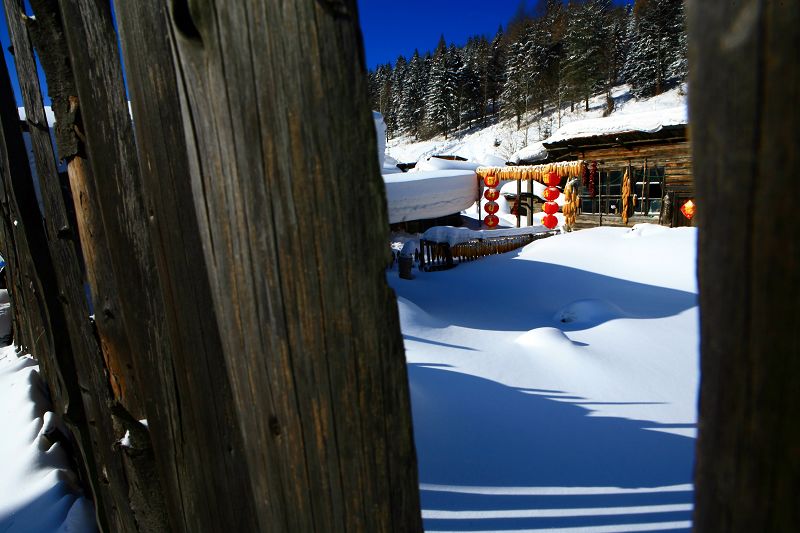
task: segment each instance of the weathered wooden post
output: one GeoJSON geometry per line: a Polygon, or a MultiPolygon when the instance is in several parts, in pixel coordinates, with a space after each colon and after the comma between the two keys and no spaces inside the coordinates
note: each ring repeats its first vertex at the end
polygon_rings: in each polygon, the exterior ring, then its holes
{"type": "Polygon", "coordinates": [[[387,216],[382,182],[375,158],[375,135],[368,103],[364,59],[355,1],[303,0],[294,1],[200,2],[180,0],[172,3],[171,22],[176,36],[192,184],[227,367],[244,437],[243,453],[251,472],[260,528],[299,531],[420,531],[421,525],[405,361],[394,298],[384,279],[387,216]]]}
{"type": "Polygon", "coordinates": [[[800,62],[796,59],[800,41],[800,3],[784,1],[711,2],[692,0],[689,5],[690,110],[699,225],[698,264],[701,334],[701,379],[699,429],[695,483],[695,531],[704,532],[799,531],[798,497],[800,425],[800,333],[800,227],[795,194],[800,157],[800,99],[800,62]]]}

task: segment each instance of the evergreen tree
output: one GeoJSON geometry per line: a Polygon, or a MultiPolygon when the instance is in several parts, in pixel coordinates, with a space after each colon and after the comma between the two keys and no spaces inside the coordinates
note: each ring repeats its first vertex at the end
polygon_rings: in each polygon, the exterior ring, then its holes
{"type": "Polygon", "coordinates": [[[459,89],[459,124],[462,125],[483,117],[482,106],[481,60],[482,54],[488,60],[488,43],[482,38],[469,38],[466,45],[460,53],[461,58],[457,77],[459,89]]]}
{"type": "Polygon", "coordinates": [[[392,99],[392,68],[390,64],[381,65],[376,69],[374,82],[375,84],[375,99],[373,109],[381,113],[384,117],[388,116],[391,111],[392,99]]]}
{"type": "Polygon", "coordinates": [[[495,116],[499,114],[501,94],[505,83],[505,78],[507,59],[507,47],[505,37],[501,26],[491,43],[485,83],[485,97],[489,105],[489,112],[495,116]]]}
{"type": "Polygon", "coordinates": [[[462,116],[464,112],[464,107],[466,95],[463,76],[467,76],[466,67],[462,57],[462,53],[455,45],[451,43],[447,50],[446,61],[447,66],[446,85],[446,96],[453,99],[449,106],[450,112],[449,123],[453,129],[460,129],[462,116]]]}
{"type": "Polygon", "coordinates": [[[672,84],[683,79],[686,74],[686,44],[683,5],[682,0],[637,0],[629,21],[630,48],[628,54],[624,74],[633,94],[638,97],[659,94],[665,90],[672,84]]]}
{"type": "Polygon", "coordinates": [[[505,80],[501,96],[503,115],[516,118],[517,128],[521,128],[521,120],[526,110],[527,100],[527,78],[526,65],[527,61],[526,52],[526,41],[522,31],[508,46],[508,54],[505,73],[505,80]]]}
{"type": "Polygon", "coordinates": [[[604,86],[604,64],[607,26],[606,21],[608,11],[610,7],[610,0],[588,0],[580,4],[570,4],[568,11],[568,20],[564,43],[565,55],[562,67],[562,79],[567,97],[573,102],[584,99],[587,112],[589,96],[600,87],[604,86]]]}
{"type": "Polygon", "coordinates": [[[456,112],[456,84],[455,73],[452,69],[454,62],[442,35],[432,60],[428,78],[425,100],[426,114],[426,123],[428,131],[431,135],[444,134],[446,139],[453,126],[453,119],[456,112]]]}
{"type": "Polygon", "coordinates": [[[395,64],[391,77],[391,104],[389,114],[385,119],[387,127],[387,136],[390,138],[395,137],[400,129],[400,115],[407,68],[407,62],[404,56],[400,55],[395,64]]]}
{"type": "Polygon", "coordinates": [[[424,115],[426,76],[424,61],[416,49],[407,66],[398,115],[399,126],[401,130],[415,137],[419,137],[424,115]]]}
{"type": "Polygon", "coordinates": [[[479,120],[485,125],[489,102],[488,95],[489,65],[491,54],[491,45],[483,35],[475,40],[474,51],[470,56],[468,60],[472,66],[475,86],[472,90],[474,95],[471,107],[474,118],[479,120]]]}

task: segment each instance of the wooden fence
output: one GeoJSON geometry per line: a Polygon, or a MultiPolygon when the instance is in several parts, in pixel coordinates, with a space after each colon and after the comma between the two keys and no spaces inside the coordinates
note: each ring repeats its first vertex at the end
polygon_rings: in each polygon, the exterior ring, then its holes
{"type": "Polygon", "coordinates": [[[520,248],[536,240],[559,234],[555,231],[538,233],[508,236],[477,238],[453,245],[446,242],[436,242],[428,240],[420,240],[420,269],[424,271],[438,271],[454,268],[458,263],[473,261],[482,257],[504,253],[520,248]]]}
{"type": "Polygon", "coordinates": [[[7,263],[15,342],[38,359],[56,410],[71,431],[62,438],[73,450],[103,531],[420,531],[421,525],[404,353],[395,307],[380,273],[386,215],[369,106],[355,2],[266,2],[255,5],[157,0],[123,1],[86,0],[30,0],[30,13],[22,0],[3,0],[13,59],[26,119],[21,125],[7,65],[0,58],[0,251],[7,263]],[[43,68],[55,121],[53,144],[34,54],[43,68]],[[364,176],[353,202],[352,175],[364,176]],[[343,250],[361,250],[357,263],[343,250]],[[31,143],[33,168],[25,146],[25,135],[31,143]],[[127,432],[132,446],[118,443],[127,432]],[[362,277],[376,282],[345,283],[362,277]]]}

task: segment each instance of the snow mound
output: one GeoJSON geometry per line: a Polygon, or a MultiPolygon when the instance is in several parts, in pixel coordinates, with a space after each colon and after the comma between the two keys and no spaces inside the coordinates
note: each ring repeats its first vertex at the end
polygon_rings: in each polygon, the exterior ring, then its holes
{"type": "Polygon", "coordinates": [[[397,298],[398,310],[401,322],[404,326],[404,329],[409,329],[414,327],[437,328],[444,328],[446,325],[442,320],[435,318],[423,309],[406,298],[399,296],[397,298]]]}
{"type": "Polygon", "coordinates": [[[628,316],[620,307],[615,304],[605,300],[595,299],[581,299],[573,302],[563,307],[555,313],[553,319],[558,322],[564,323],[583,324],[596,324],[620,318],[624,318],[628,316]]]}
{"type": "Polygon", "coordinates": [[[648,224],[644,223],[634,225],[631,230],[623,235],[623,238],[637,238],[648,237],[656,235],[662,235],[668,232],[670,228],[654,224],[648,224]]]}
{"type": "Polygon", "coordinates": [[[415,167],[408,172],[415,173],[428,171],[449,170],[465,170],[474,171],[481,165],[475,162],[443,159],[435,156],[428,157],[424,157],[418,161],[415,167]]]}
{"type": "Polygon", "coordinates": [[[563,331],[557,328],[551,327],[541,327],[529,331],[517,337],[514,341],[517,344],[530,348],[546,350],[551,353],[558,353],[553,348],[564,347],[571,347],[579,345],[569,339],[563,331]]]}

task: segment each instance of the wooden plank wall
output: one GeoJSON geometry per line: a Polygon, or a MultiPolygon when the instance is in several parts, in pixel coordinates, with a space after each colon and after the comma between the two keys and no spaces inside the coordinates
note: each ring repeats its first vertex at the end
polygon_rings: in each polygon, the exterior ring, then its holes
{"type": "Polygon", "coordinates": [[[596,160],[602,162],[603,169],[616,168],[625,168],[630,161],[633,165],[642,165],[645,159],[654,163],[665,166],[665,188],[677,188],[684,189],[693,188],[693,182],[691,148],[688,141],[674,143],[637,145],[633,145],[629,147],[619,147],[588,150],[581,153],[581,158],[590,161],[596,160]]]}
{"type": "MultiPolygon", "coordinates": [[[[623,170],[630,164],[634,169],[642,169],[646,163],[649,169],[654,166],[665,167],[664,182],[664,193],[671,192],[683,198],[694,196],[694,182],[692,168],[691,146],[688,141],[638,144],[608,148],[590,149],[580,152],[579,158],[589,161],[598,161],[600,171],[623,170]]],[[[585,228],[599,225],[601,220],[599,215],[579,214],[577,218],[577,228],[585,228]]],[[[602,214],[602,225],[620,226],[624,225],[619,214],[602,214]]],[[[668,221],[661,222],[672,226],[692,224],[673,209],[668,221]]],[[[629,218],[628,226],[641,222],[653,222],[654,218],[639,216],[629,218]]]]}

